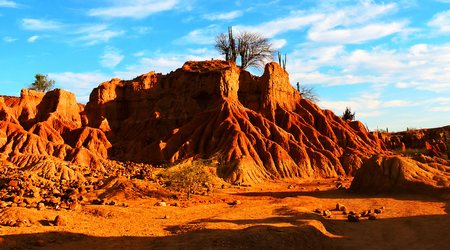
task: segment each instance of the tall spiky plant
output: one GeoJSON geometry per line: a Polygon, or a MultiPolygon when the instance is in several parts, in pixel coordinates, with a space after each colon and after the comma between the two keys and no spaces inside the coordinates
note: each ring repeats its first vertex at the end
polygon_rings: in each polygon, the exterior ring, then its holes
{"type": "Polygon", "coordinates": [[[287,55],[285,54],[284,53],[284,58],[283,60],[282,56],[278,50],[278,61],[280,66],[285,70],[286,70],[287,59],[287,55]]]}

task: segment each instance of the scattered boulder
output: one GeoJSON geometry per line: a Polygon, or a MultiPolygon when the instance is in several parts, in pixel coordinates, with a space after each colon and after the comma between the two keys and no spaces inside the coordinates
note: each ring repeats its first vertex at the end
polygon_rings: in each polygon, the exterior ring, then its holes
{"type": "Polygon", "coordinates": [[[351,222],[359,222],[360,220],[360,216],[355,214],[349,214],[347,217],[348,221],[351,222]]]}
{"type": "Polygon", "coordinates": [[[230,205],[234,206],[242,204],[243,203],[239,200],[234,200],[234,201],[227,203],[230,205]]]}
{"type": "Polygon", "coordinates": [[[377,214],[381,214],[383,211],[383,209],[374,209],[374,213],[377,214]]]}
{"type": "Polygon", "coordinates": [[[167,206],[167,203],[163,201],[160,201],[156,203],[155,204],[154,206],[164,207],[167,206]]]}
{"type": "Polygon", "coordinates": [[[322,214],[324,217],[331,217],[332,214],[331,211],[327,210],[324,210],[322,214]]]}
{"type": "Polygon", "coordinates": [[[66,221],[59,215],[57,215],[54,220],[53,224],[56,226],[66,226],[66,221]]]}

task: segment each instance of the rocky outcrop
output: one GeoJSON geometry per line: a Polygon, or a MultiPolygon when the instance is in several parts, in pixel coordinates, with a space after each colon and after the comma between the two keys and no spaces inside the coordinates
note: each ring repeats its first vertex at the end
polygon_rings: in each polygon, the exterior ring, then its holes
{"type": "Polygon", "coordinates": [[[432,157],[437,157],[446,159],[450,159],[450,126],[445,126],[445,127],[426,129],[410,130],[402,132],[392,133],[387,133],[383,135],[383,139],[388,147],[393,150],[397,150],[406,153],[414,153],[418,154],[422,153],[432,157]]]}
{"type": "Polygon", "coordinates": [[[361,123],[344,121],[330,111],[321,109],[301,96],[290,84],[288,73],[276,63],[268,63],[261,78],[254,76],[230,62],[213,60],[200,62],[187,62],[179,69],[167,75],[151,72],[128,81],[113,79],[94,89],[86,106],[77,104],[74,94],[58,89],[45,94],[23,89],[20,98],[10,97],[0,98],[0,152],[4,158],[22,168],[69,171],[62,165],[37,164],[54,159],[70,162],[74,166],[87,167],[105,170],[109,159],[157,165],[168,164],[200,158],[213,159],[218,163],[218,174],[227,181],[249,183],[267,179],[298,177],[309,178],[335,177],[341,175],[353,175],[368,157],[385,152],[384,144],[378,137],[369,133],[361,123]]]}
{"type": "Polygon", "coordinates": [[[93,91],[83,114],[89,127],[97,128],[105,133],[112,146],[108,157],[122,161],[130,161],[154,164],[165,164],[193,158],[216,158],[220,164],[218,171],[221,177],[231,182],[252,182],[270,178],[302,177],[308,178],[331,177],[341,175],[350,175],[361,166],[363,159],[384,152],[384,145],[378,138],[372,135],[358,122],[348,123],[327,110],[322,110],[314,104],[304,99],[300,95],[290,84],[288,73],[275,63],[268,64],[262,76],[256,77],[238,67],[233,63],[222,61],[206,61],[202,62],[188,62],[180,69],[167,75],[163,75],[152,72],[129,81],[122,81],[118,79],[103,83],[93,91]]]}
{"type": "Polygon", "coordinates": [[[74,94],[60,89],[44,93],[28,90],[22,90],[20,98],[12,97],[0,97],[0,152],[2,157],[24,168],[31,167],[44,161],[60,160],[68,161],[81,166],[96,168],[103,168],[103,163],[107,157],[107,150],[111,147],[104,133],[100,130],[83,126],[81,116],[84,106],[77,103],[74,94]]]}
{"type": "Polygon", "coordinates": [[[351,185],[351,190],[358,192],[371,193],[404,192],[420,192],[429,194],[436,191],[445,192],[450,193],[450,162],[444,161],[436,161],[429,157],[421,156],[420,159],[414,159],[398,156],[375,156],[365,161],[361,169],[357,173],[351,185]]]}

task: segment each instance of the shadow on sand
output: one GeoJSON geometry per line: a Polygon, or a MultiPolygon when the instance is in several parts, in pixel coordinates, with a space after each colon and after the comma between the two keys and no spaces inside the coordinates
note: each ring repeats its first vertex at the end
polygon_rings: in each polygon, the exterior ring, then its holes
{"type": "MultiPolygon", "coordinates": [[[[205,219],[193,221],[187,224],[171,226],[165,229],[173,235],[161,237],[96,237],[87,235],[64,232],[57,232],[1,236],[0,249],[62,249],[66,250],[75,249],[217,249],[447,249],[450,245],[450,201],[447,200],[445,210],[447,214],[443,215],[436,215],[383,219],[379,219],[374,221],[364,220],[358,223],[350,223],[345,220],[333,219],[326,219],[318,215],[299,211],[286,206],[275,209],[272,217],[261,219],[243,219],[237,220],[205,219]],[[205,224],[210,228],[219,223],[229,223],[239,229],[205,229],[205,224]]],[[[296,196],[308,195],[326,197],[327,193],[323,192],[308,194],[301,192],[296,196]]],[[[275,197],[292,197],[293,191],[288,194],[276,192],[275,197]]],[[[268,195],[266,192],[259,195],[268,195]]]]}

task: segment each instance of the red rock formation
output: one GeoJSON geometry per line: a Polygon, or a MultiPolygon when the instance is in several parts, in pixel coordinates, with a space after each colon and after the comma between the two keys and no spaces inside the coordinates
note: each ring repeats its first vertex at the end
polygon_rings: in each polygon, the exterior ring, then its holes
{"type": "Polygon", "coordinates": [[[103,168],[102,162],[107,158],[107,150],[111,146],[103,132],[97,129],[89,128],[83,128],[81,120],[82,105],[77,104],[74,94],[62,90],[56,89],[45,94],[40,92],[28,90],[22,90],[20,98],[10,97],[0,97],[0,152],[2,156],[21,167],[29,167],[39,163],[44,160],[60,159],[84,166],[97,167],[103,168]]]}
{"type": "Polygon", "coordinates": [[[110,155],[114,159],[157,164],[169,163],[194,157],[207,158],[216,157],[220,163],[217,173],[230,182],[252,182],[267,178],[302,177],[308,178],[327,177],[350,174],[360,167],[362,159],[384,151],[383,145],[380,140],[366,131],[360,123],[348,123],[336,116],[330,111],[322,110],[314,104],[302,98],[290,84],[288,74],[277,63],[271,63],[266,66],[264,74],[260,77],[256,77],[238,68],[235,64],[223,61],[208,61],[204,62],[187,62],[183,67],[168,75],[156,74],[152,72],[129,81],[113,80],[102,84],[91,93],[90,100],[85,109],[87,125],[104,130],[113,146],[110,155]]]}
{"type": "Polygon", "coordinates": [[[450,192],[450,162],[446,161],[436,161],[431,158],[422,156],[421,159],[414,159],[398,156],[375,156],[366,161],[362,168],[358,171],[351,185],[351,189],[358,192],[373,193],[398,192],[428,192],[433,191],[450,192]]]}
{"type": "Polygon", "coordinates": [[[450,159],[450,126],[446,126],[444,127],[428,129],[410,130],[402,132],[392,133],[388,133],[383,135],[383,139],[388,147],[393,150],[400,150],[403,152],[410,151],[419,153],[423,153],[429,156],[442,158],[445,159],[450,159]]]}

